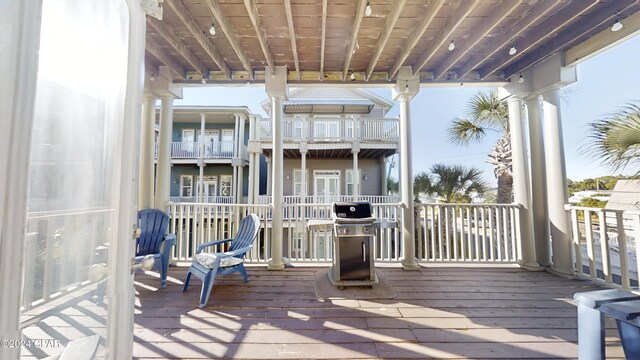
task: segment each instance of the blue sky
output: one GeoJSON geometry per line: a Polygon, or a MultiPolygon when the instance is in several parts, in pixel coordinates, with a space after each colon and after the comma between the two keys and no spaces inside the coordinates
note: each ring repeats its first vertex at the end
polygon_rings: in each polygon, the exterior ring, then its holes
{"type": "MultiPolygon", "coordinates": [[[[578,65],[578,81],[562,90],[561,99],[564,143],[568,177],[573,180],[613,174],[609,168],[598,166],[596,162],[581,155],[580,150],[587,142],[588,124],[607,114],[615,111],[627,102],[640,99],[640,35],[628,40],[578,65]]],[[[465,146],[452,145],[448,140],[447,129],[452,120],[465,114],[466,103],[476,92],[489,89],[481,88],[454,87],[450,88],[423,88],[411,103],[413,164],[414,173],[427,170],[435,163],[457,164],[479,167],[488,183],[495,184],[492,166],[486,163],[487,154],[499,136],[490,132],[482,143],[465,146]]],[[[259,104],[266,99],[264,87],[234,86],[184,88],[184,99],[175,101],[175,105],[246,105],[254,112],[266,116],[259,104]]],[[[369,89],[386,99],[391,99],[391,89],[369,89]]],[[[387,116],[396,117],[399,111],[395,105],[387,116]]],[[[398,172],[396,167],[392,173],[398,172]]]]}

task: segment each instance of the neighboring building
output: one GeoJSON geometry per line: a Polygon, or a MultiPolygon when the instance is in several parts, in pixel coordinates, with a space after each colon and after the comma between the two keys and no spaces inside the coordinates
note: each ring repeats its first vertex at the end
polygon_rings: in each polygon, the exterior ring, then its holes
{"type": "MultiPolygon", "coordinates": [[[[284,168],[283,183],[285,202],[328,203],[338,200],[366,200],[375,203],[398,201],[396,196],[387,196],[386,159],[397,153],[399,144],[399,122],[397,118],[384,118],[394,104],[364,90],[352,88],[300,88],[291,91],[288,100],[283,103],[284,120],[283,129],[284,168]]],[[[262,119],[259,124],[255,124],[250,143],[251,150],[263,154],[267,160],[267,180],[270,185],[272,141],[270,119],[262,119]]],[[[270,113],[270,103],[267,99],[262,105],[266,112],[270,113]]],[[[260,196],[259,201],[266,204],[270,201],[269,196],[260,196]]]]}
{"type": "Polygon", "coordinates": [[[617,181],[616,185],[612,191],[608,201],[604,209],[616,210],[635,211],[640,211],[640,180],[621,180],[623,179],[617,181]]]}
{"type": "Polygon", "coordinates": [[[173,129],[171,151],[171,182],[170,201],[177,202],[245,203],[248,190],[248,180],[249,180],[247,143],[249,136],[249,120],[256,116],[249,111],[247,107],[201,106],[174,107],[173,114],[173,129]]]}

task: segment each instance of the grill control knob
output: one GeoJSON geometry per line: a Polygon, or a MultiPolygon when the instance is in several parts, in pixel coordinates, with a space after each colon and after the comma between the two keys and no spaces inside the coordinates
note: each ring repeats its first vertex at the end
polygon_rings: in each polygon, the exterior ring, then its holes
{"type": "Polygon", "coordinates": [[[370,229],[371,228],[366,226],[364,227],[363,228],[363,232],[365,233],[369,233],[370,229]]]}

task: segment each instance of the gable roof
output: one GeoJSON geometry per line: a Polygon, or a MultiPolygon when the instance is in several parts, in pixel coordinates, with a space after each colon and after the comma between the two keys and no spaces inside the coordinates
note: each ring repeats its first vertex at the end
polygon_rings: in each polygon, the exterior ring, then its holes
{"type": "MultiPolygon", "coordinates": [[[[383,114],[386,114],[393,107],[393,103],[367,90],[356,88],[352,88],[308,87],[303,88],[295,88],[289,93],[289,97],[285,104],[291,105],[295,104],[316,105],[326,106],[329,105],[336,105],[340,106],[352,104],[355,105],[366,103],[383,109],[383,114]]],[[[271,105],[270,100],[266,98],[261,104],[262,108],[268,113],[271,105]]]]}
{"type": "Polygon", "coordinates": [[[606,209],[619,210],[640,210],[640,180],[618,180],[605,207],[606,209]]]}

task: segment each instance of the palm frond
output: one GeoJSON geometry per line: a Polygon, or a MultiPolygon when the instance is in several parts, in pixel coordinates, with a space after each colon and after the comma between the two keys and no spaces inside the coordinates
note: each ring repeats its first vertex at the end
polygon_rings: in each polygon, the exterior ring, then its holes
{"type": "Polygon", "coordinates": [[[469,120],[465,119],[456,119],[449,128],[448,132],[449,134],[449,140],[453,143],[459,145],[465,145],[475,141],[479,143],[486,134],[485,129],[469,120]]]}
{"type": "Polygon", "coordinates": [[[497,91],[494,90],[489,93],[479,92],[470,99],[467,105],[467,114],[471,121],[479,125],[483,125],[501,130],[508,130],[508,106],[505,101],[499,98],[497,91]]]}
{"type": "Polygon", "coordinates": [[[591,140],[588,147],[582,149],[583,154],[587,155],[591,155],[601,160],[603,164],[612,166],[616,171],[629,165],[634,166],[640,165],[640,104],[633,103],[629,103],[614,113],[607,115],[604,119],[596,121],[590,124],[591,127],[588,138],[591,140]]]}

